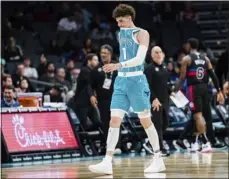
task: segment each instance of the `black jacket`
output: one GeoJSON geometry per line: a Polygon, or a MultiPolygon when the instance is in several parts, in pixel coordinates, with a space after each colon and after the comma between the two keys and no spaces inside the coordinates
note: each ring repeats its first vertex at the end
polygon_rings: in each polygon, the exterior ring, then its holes
{"type": "Polygon", "coordinates": [[[146,76],[150,89],[151,94],[150,98],[151,102],[156,98],[162,103],[168,103],[169,97],[170,92],[171,94],[171,90],[169,87],[168,83],[170,75],[170,74],[167,70],[165,65],[159,65],[154,62],[151,63],[145,67],[145,71],[144,72],[146,76]]]}
{"type": "Polygon", "coordinates": [[[77,79],[77,86],[75,94],[75,100],[76,104],[78,104],[82,107],[88,107],[90,104],[90,97],[94,95],[94,93],[92,87],[92,79],[91,75],[92,70],[87,66],[82,68],[79,75],[77,79]]]}

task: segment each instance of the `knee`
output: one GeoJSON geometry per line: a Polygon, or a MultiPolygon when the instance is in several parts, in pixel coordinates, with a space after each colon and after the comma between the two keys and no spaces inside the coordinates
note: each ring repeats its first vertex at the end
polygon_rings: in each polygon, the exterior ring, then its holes
{"type": "Polygon", "coordinates": [[[125,114],[125,112],[120,110],[115,110],[111,111],[111,114],[110,127],[114,127],[115,128],[120,127],[121,123],[122,120],[125,114]]]}
{"type": "Polygon", "coordinates": [[[146,129],[150,127],[152,124],[151,116],[150,112],[141,112],[143,113],[138,113],[138,117],[140,118],[140,122],[142,126],[146,129]]]}
{"type": "Polygon", "coordinates": [[[117,128],[119,128],[121,124],[121,118],[117,117],[111,117],[110,123],[110,127],[117,128]]]}

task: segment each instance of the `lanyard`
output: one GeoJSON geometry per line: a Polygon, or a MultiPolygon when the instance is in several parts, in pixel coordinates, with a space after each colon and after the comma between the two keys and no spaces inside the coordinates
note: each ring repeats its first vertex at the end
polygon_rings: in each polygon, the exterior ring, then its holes
{"type": "Polygon", "coordinates": [[[109,78],[108,78],[108,74],[104,72],[105,74],[105,78],[111,79],[112,79],[113,72],[110,72],[109,78]]]}

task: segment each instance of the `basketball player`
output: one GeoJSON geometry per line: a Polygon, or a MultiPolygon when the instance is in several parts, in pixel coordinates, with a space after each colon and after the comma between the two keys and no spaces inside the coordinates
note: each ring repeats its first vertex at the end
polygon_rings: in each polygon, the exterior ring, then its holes
{"type": "MultiPolygon", "coordinates": [[[[211,111],[209,103],[208,80],[208,74],[212,78],[214,85],[218,92],[217,96],[217,100],[221,103],[223,102],[224,98],[220,88],[218,80],[214,72],[211,64],[209,59],[205,55],[201,55],[197,50],[199,47],[199,43],[197,39],[192,38],[187,41],[190,45],[190,54],[184,57],[182,61],[181,67],[180,78],[178,83],[176,87],[176,92],[180,89],[186,77],[187,81],[188,91],[188,95],[190,102],[190,107],[192,111],[192,119],[194,119],[196,124],[197,132],[196,137],[196,142],[200,134],[201,135],[203,144],[202,145],[202,152],[211,152],[212,150],[211,145],[206,135],[206,127],[204,119],[202,113],[204,113],[204,116],[207,120],[211,118],[211,111]]],[[[196,148],[198,151],[198,143],[194,142],[192,148],[196,148]]]]}
{"type": "Polygon", "coordinates": [[[144,128],[154,151],[153,161],[144,171],[145,173],[156,172],[160,172],[165,170],[165,166],[160,153],[159,141],[157,132],[151,120],[150,90],[145,75],[143,74],[144,66],[144,60],[148,49],[149,41],[149,34],[146,30],[136,27],[133,22],[135,18],[135,11],[133,7],[125,4],[120,4],[113,10],[113,18],[115,18],[120,28],[119,38],[120,50],[120,63],[104,65],[103,70],[106,72],[110,72],[118,70],[118,75],[115,81],[111,105],[111,118],[109,131],[107,141],[107,148],[106,155],[102,162],[95,165],[90,165],[89,170],[96,173],[107,174],[113,174],[112,163],[112,158],[119,136],[120,125],[123,118],[131,106],[138,115],[141,123],[144,128]]]}

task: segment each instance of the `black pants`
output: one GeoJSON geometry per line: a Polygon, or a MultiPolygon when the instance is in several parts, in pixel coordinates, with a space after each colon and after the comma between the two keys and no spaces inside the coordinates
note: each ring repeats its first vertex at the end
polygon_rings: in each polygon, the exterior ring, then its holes
{"type": "Polygon", "coordinates": [[[163,135],[169,124],[168,119],[168,104],[162,104],[162,105],[159,110],[160,111],[153,111],[152,107],[151,109],[152,117],[152,121],[154,124],[158,134],[159,139],[160,149],[161,151],[164,147],[163,146],[163,135]]]}
{"type": "Polygon", "coordinates": [[[102,100],[98,102],[98,106],[100,113],[101,120],[103,123],[103,130],[105,139],[107,139],[107,138],[109,127],[111,115],[110,117],[110,107],[111,101],[107,100],[102,100]]]}
{"type": "Polygon", "coordinates": [[[81,124],[84,129],[85,130],[86,130],[90,127],[87,125],[87,120],[89,109],[90,108],[77,108],[79,109],[75,110],[75,112],[77,116],[80,121],[81,124]]]}
{"type": "MultiPolygon", "coordinates": [[[[191,106],[192,112],[192,119],[190,120],[194,120],[193,115],[194,114],[197,112],[202,112],[202,114],[206,122],[207,135],[211,143],[215,143],[215,136],[213,128],[211,110],[211,97],[209,94],[208,88],[207,84],[201,84],[197,85],[189,86],[189,99],[192,104],[191,106]]],[[[193,130],[194,133],[195,129],[195,128],[192,127],[195,125],[195,121],[189,121],[185,129],[180,138],[184,138],[184,136],[188,134],[190,130],[193,130]]]]}

